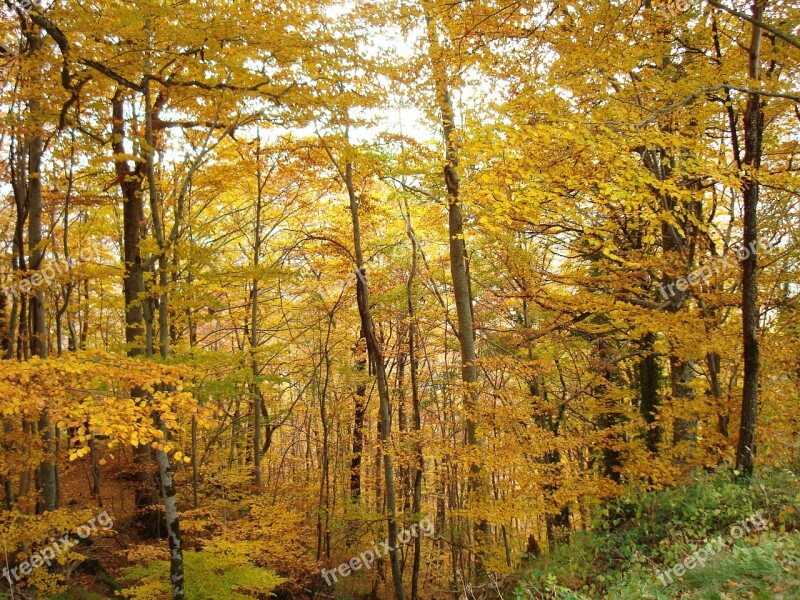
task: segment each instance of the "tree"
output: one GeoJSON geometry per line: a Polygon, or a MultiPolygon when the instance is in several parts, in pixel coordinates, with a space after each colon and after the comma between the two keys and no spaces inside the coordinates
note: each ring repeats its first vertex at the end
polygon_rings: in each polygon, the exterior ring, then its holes
{"type": "MultiPolygon", "coordinates": [[[[763,99],[759,93],[748,93],[744,117],[744,152],[743,167],[745,171],[742,184],[743,208],[743,247],[753,249],[742,265],[742,310],[743,356],[744,365],[740,429],[736,457],[736,467],[747,477],[751,476],[754,468],[756,424],[758,409],[759,361],[757,259],[758,228],[759,174],[762,159],[764,126],[763,99]]],[[[749,47],[748,78],[755,83],[761,76],[761,55],[762,29],[754,23],[749,47]]],[[[751,7],[753,18],[757,21],[762,21],[767,4],[766,0],[754,0],[751,7]]]]}

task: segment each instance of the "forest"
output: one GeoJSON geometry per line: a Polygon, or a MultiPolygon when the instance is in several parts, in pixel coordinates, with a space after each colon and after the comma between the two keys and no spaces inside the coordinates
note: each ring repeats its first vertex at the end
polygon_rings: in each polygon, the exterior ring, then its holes
{"type": "Polygon", "coordinates": [[[0,7],[0,567],[0,598],[74,600],[364,599],[379,600],[800,599],[800,3],[790,0],[5,0],[0,7]]]}

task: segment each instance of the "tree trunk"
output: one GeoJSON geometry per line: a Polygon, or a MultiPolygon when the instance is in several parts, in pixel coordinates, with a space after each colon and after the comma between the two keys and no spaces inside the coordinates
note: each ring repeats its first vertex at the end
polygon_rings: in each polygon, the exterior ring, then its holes
{"type": "MultiPolygon", "coordinates": [[[[594,395],[601,400],[605,408],[598,420],[603,429],[616,429],[621,421],[618,407],[611,403],[606,397],[613,385],[615,367],[613,361],[612,351],[609,340],[602,336],[597,339],[596,345],[598,362],[597,366],[600,376],[600,382],[595,388],[594,395]]],[[[605,443],[602,449],[602,470],[603,474],[617,484],[621,484],[622,478],[620,470],[622,466],[622,456],[620,452],[615,446],[621,441],[616,431],[605,443]]]]}
{"type": "MultiPolygon", "coordinates": [[[[354,410],[352,440],[352,453],[350,469],[350,497],[353,502],[358,501],[361,497],[361,475],[362,457],[364,445],[364,425],[366,414],[366,382],[360,380],[355,391],[354,402],[354,410]]],[[[366,359],[359,359],[355,370],[360,374],[366,370],[366,359]]]]}
{"type": "MultiPolygon", "coordinates": [[[[736,467],[744,477],[749,477],[753,474],[755,458],[755,438],[758,403],[759,363],[757,286],[757,256],[756,251],[758,220],[757,212],[759,196],[758,171],[761,165],[764,122],[762,98],[757,94],[749,94],[744,116],[745,140],[743,195],[744,228],[743,243],[751,252],[742,265],[742,308],[744,373],[741,418],[736,458],[736,467]]],[[[753,25],[749,56],[749,78],[755,81],[760,80],[760,62],[762,31],[760,27],[753,25]]],[[[761,21],[767,4],[766,0],[755,0],[750,7],[755,21],[761,21]]]]}
{"type": "MultiPolygon", "coordinates": [[[[683,361],[672,355],[670,362],[671,391],[674,398],[691,403],[695,397],[694,389],[690,385],[695,376],[693,361],[683,361]]],[[[675,418],[673,425],[673,446],[683,442],[695,443],[697,439],[697,420],[693,418],[675,418]]],[[[684,406],[680,412],[685,412],[689,408],[684,406]]]]}
{"type": "MultiPolygon", "coordinates": [[[[718,410],[722,410],[722,406],[720,401],[722,397],[722,392],[719,379],[720,367],[720,356],[715,352],[709,352],[706,357],[706,361],[711,385],[711,392],[717,403],[718,410]]],[[[729,414],[721,412],[718,415],[718,433],[726,439],[729,435],[729,414]]]]}
{"type": "MultiPolygon", "coordinates": [[[[42,242],[42,184],[41,161],[44,150],[44,145],[41,132],[37,131],[31,140],[29,148],[28,169],[28,187],[29,229],[28,244],[30,259],[29,266],[32,273],[41,269],[44,253],[42,242]]],[[[38,429],[44,444],[45,458],[39,466],[37,475],[38,485],[41,491],[41,512],[56,510],[58,496],[56,470],[54,461],[55,451],[55,433],[54,426],[50,421],[48,409],[44,408],[39,418],[38,429]]],[[[33,297],[30,302],[31,319],[33,326],[30,339],[31,354],[46,360],[49,356],[48,337],[44,301],[44,291],[41,286],[37,286],[33,297]]],[[[38,115],[40,109],[40,102],[31,100],[28,105],[32,116],[38,115]]]]}
{"type": "Polygon", "coordinates": [[[252,280],[250,326],[251,375],[253,380],[251,384],[251,392],[254,404],[253,463],[254,475],[254,482],[256,486],[262,486],[261,458],[262,452],[261,429],[262,404],[263,400],[258,382],[260,374],[256,355],[259,342],[257,333],[258,317],[259,281],[257,272],[259,267],[261,246],[261,219],[263,186],[260,160],[261,140],[257,136],[256,165],[257,191],[255,221],[253,258],[254,276],[252,280]]]}
{"type": "MultiPolygon", "coordinates": [[[[159,306],[159,345],[161,359],[167,359],[169,355],[168,293],[167,250],[154,171],[154,158],[156,147],[153,132],[153,105],[151,96],[150,63],[148,56],[145,63],[146,76],[144,81],[145,121],[147,152],[147,175],[154,232],[159,246],[158,267],[160,291],[159,306]]],[[[169,455],[164,449],[156,448],[155,455],[159,471],[160,485],[164,507],[170,554],[170,575],[172,600],[183,600],[185,595],[184,582],[184,562],[177,504],[169,455]]],[[[168,430],[159,416],[155,418],[155,425],[162,431],[164,444],[168,441],[168,430]]],[[[145,24],[149,43],[150,31],[150,21],[147,17],[145,24]]],[[[180,214],[176,214],[176,220],[180,218],[180,214]]]]}
{"type": "MultiPolygon", "coordinates": [[[[681,266],[687,273],[691,270],[694,242],[693,238],[685,242],[681,235],[681,231],[688,237],[690,225],[685,216],[689,211],[689,206],[680,207],[675,198],[658,190],[653,190],[660,207],[672,213],[681,230],[672,223],[663,220],[661,228],[661,243],[665,261],[678,256],[687,264],[681,266]],[[685,210],[676,211],[677,207],[685,210]]],[[[694,394],[690,384],[694,376],[693,362],[680,360],[674,354],[670,359],[671,394],[674,400],[686,404],[678,411],[681,415],[690,410],[693,404],[694,394]]],[[[673,173],[671,158],[663,148],[655,150],[645,150],[642,155],[645,167],[660,181],[666,181],[673,173]]],[[[678,279],[665,272],[659,286],[665,301],[669,301],[668,312],[676,313],[682,310],[689,295],[688,291],[681,291],[674,286],[678,279]]],[[[697,418],[674,418],[673,429],[672,444],[676,445],[685,442],[695,444],[697,437],[697,418]]],[[[686,456],[693,454],[693,450],[688,450],[679,460],[682,464],[686,456]]]]}
{"type": "Polygon", "coordinates": [[[392,453],[389,445],[391,441],[391,422],[389,392],[381,343],[376,334],[372,317],[367,280],[362,249],[358,207],[359,201],[353,181],[353,164],[348,160],[345,166],[344,178],[348,193],[353,230],[354,249],[357,265],[357,299],[362,328],[366,340],[368,353],[376,373],[379,398],[381,431],[380,441],[383,448],[383,458],[390,557],[395,600],[404,600],[404,592],[397,539],[398,535],[396,508],[396,494],[392,453]]]}
{"type": "MultiPolygon", "coordinates": [[[[571,513],[569,505],[564,504],[556,514],[546,513],[545,519],[549,548],[554,549],[557,544],[569,541],[571,526],[571,513]]],[[[548,473],[550,480],[544,487],[545,503],[554,504],[553,498],[561,485],[560,481],[563,476],[563,467],[561,463],[561,452],[555,448],[546,452],[544,456],[544,463],[550,466],[548,473]]],[[[567,404],[567,391],[560,367],[557,362],[557,366],[561,379],[564,396],[555,415],[544,415],[539,407],[534,407],[533,419],[541,429],[550,431],[557,440],[567,404]]],[[[541,402],[543,398],[547,406],[547,394],[545,389],[543,394],[539,381],[539,377],[535,373],[528,381],[528,391],[534,403],[541,402]]],[[[531,326],[527,301],[523,300],[522,314],[524,330],[528,331],[531,326]]],[[[534,364],[533,347],[529,339],[526,343],[527,359],[530,364],[534,364]]]]}
{"type": "MultiPolygon", "coordinates": [[[[412,424],[415,437],[413,447],[415,462],[413,474],[412,510],[418,520],[422,510],[422,487],[424,468],[424,458],[420,440],[421,428],[421,409],[418,378],[419,362],[416,349],[416,339],[418,332],[413,294],[413,290],[417,267],[417,239],[412,229],[410,212],[406,201],[405,206],[406,230],[412,249],[412,262],[406,286],[406,300],[409,319],[408,340],[408,354],[410,366],[410,374],[412,398],[412,424]]],[[[414,540],[411,588],[411,600],[419,600],[419,577],[421,562],[421,536],[417,535],[414,540]]]]}
{"type": "MultiPolygon", "coordinates": [[[[18,270],[27,271],[31,278],[31,293],[27,303],[29,314],[25,314],[25,294],[20,294],[21,305],[19,325],[20,333],[18,348],[25,359],[33,355],[46,360],[49,356],[47,324],[46,320],[43,285],[39,274],[45,253],[42,232],[42,175],[41,166],[44,149],[43,129],[40,123],[42,119],[42,97],[36,79],[41,76],[41,71],[24,76],[23,87],[30,95],[26,103],[27,117],[31,121],[30,132],[25,133],[22,148],[17,145],[10,160],[13,193],[17,210],[14,247],[19,256],[17,264],[18,270]],[[29,260],[26,270],[24,258],[25,246],[23,238],[26,217],[28,225],[28,241],[27,248],[29,260]],[[34,284],[36,279],[40,280],[40,284],[34,284]]],[[[55,429],[50,421],[48,408],[44,407],[39,417],[38,432],[43,444],[44,458],[36,470],[37,504],[37,512],[53,511],[57,508],[58,496],[55,458],[55,429]]],[[[36,26],[25,34],[28,41],[26,55],[31,58],[42,49],[42,32],[36,26]]]]}
{"type": "MultiPolygon", "coordinates": [[[[157,450],[155,454],[159,469],[162,496],[164,503],[170,555],[170,569],[171,595],[173,600],[183,600],[185,595],[184,584],[182,542],[180,532],[178,510],[173,479],[172,469],[169,460],[168,454],[162,450],[157,450]]],[[[163,423],[158,418],[158,424],[163,434],[163,438],[166,442],[168,432],[163,423]]]]}
{"type": "Polygon", "coordinates": [[[654,454],[658,452],[658,446],[661,436],[660,430],[656,425],[657,412],[660,403],[659,398],[660,367],[654,350],[655,334],[647,332],[641,343],[641,349],[644,354],[639,363],[640,412],[648,428],[645,437],[646,446],[649,452],[654,454]]]}
{"type": "MultiPolygon", "coordinates": [[[[138,162],[133,170],[124,159],[116,159],[115,170],[123,201],[123,255],[124,263],[123,288],[125,303],[125,331],[127,355],[133,359],[145,355],[143,343],[144,327],[143,299],[145,291],[143,268],[140,251],[140,240],[144,220],[142,187],[144,163],[138,162]]],[[[134,449],[134,462],[137,472],[137,482],[134,493],[135,501],[135,520],[140,531],[149,537],[158,537],[160,529],[160,515],[157,492],[151,467],[152,457],[150,444],[141,444],[134,449]]],[[[112,126],[113,140],[112,151],[115,156],[125,156],[124,93],[118,89],[112,100],[112,126]]],[[[137,388],[130,391],[135,398],[143,398],[144,392],[137,388]]]]}
{"type": "Polygon", "coordinates": [[[316,560],[320,560],[324,553],[325,558],[330,558],[330,530],[329,526],[330,514],[330,479],[329,475],[330,465],[329,461],[330,451],[330,426],[327,413],[327,393],[331,375],[331,359],[329,346],[334,317],[334,309],[330,310],[328,316],[324,343],[320,340],[320,366],[324,366],[324,378],[318,386],[319,392],[320,420],[322,428],[322,444],[320,478],[320,487],[318,505],[316,560]]]}
{"type": "MultiPolygon", "coordinates": [[[[423,0],[431,60],[436,86],[438,106],[440,113],[445,151],[444,178],[448,194],[448,227],[450,268],[458,322],[458,336],[461,358],[461,377],[464,388],[464,407],[466,415],[466,443],[468,447],[485,446],[485,440],[478,439],[477,426],[479,399],[477,362],[471,288],[464,235],[462,202],[459,198],[460,186],[457,171],[459,161],[455,144],[455,114],[451,98],[446,65],[438,41],[438,33],[430,4],[423,0]]],[[[489,486],[482,468],[478,461],[473,461],[470,466],[470,476],[469,487],[473,502],[478,505],[488,496],[489,486]]],[[[479,575],[482,570],[482,545],[491,541],[488,520],[482,515],[474,515],[474,533],[476,545],[476,565],[479,575]]],[[[474,457],[480,452],[473,452],[474,457]]]]}

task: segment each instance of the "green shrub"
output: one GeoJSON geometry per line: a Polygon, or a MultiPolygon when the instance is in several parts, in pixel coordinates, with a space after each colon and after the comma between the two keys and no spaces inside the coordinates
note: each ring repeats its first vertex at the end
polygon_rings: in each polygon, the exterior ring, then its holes
{"type": "Polygon", "coordinates": [[[571,542],[536,560],[509,597],[554,600],[589,598],[665,600],[671,598],[721,599],[726,598],[800,598],[800,585],[798,551],[800,547],[800,482],[793,470],[762,470],[752,482],[744,484],[728,473],[702,474],[683,485],[660,491],[630,490],[619,499],[596,509],[591,530],[575,534],[571,542]],[[714,556],[705,564],[687,572],[683,578],[663,587],[655,575],[657,570],[665,571],[694,552],[698,546],[720,536],[730,543],[729,530],[757,512],[770,522],[770,531],[755,532],[714,556]]]}
{"type": "MultiPolygon", "coordinates": [[[[229,543],[220,541],[209,545],[201,551],[184,550],[184,559],[186,600],[247,600],[268,594],[276,587],[286,580],[269,571],[252,564],[249,558],[250,550],[246,543],[229,543]]],[[[122,580],[136,580],[138,584],[121,592],[126,597],[135,600],[153,600],[157,598],[169,598],[170,585],[169,572],[169,561],[157,560],[144,565],[138,565],[125,569],[122,580]]]]}

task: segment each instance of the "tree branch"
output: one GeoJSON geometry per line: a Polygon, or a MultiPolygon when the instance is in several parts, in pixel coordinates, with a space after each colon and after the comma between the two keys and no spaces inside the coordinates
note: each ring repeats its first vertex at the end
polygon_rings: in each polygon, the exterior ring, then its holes
{"type": "Polygon", "coordinates": [[[642,121],[633,125],[638,129],[649,123],[658,117],[690,103],[706,93],[711,93],[722,90],[736,91],[748,94],[776,98],[781,98],[791,100],[795,102],[800,102],[800,94],[793,93],[773,92],[765,90],[756,89],[727,84],[720,84],[715,86],[701,88],[688,96],[663,108],[652,111],[648,117],[642,121]]]}
{"type": "Polygon", "coordinates": [[[724,5],[720,2],[716,0],[707,0],[710,5],[750,23],[767,31],[799,49],[800,49],[800,40],[769,25],[744,13],[735,10],[724,5]]]}

